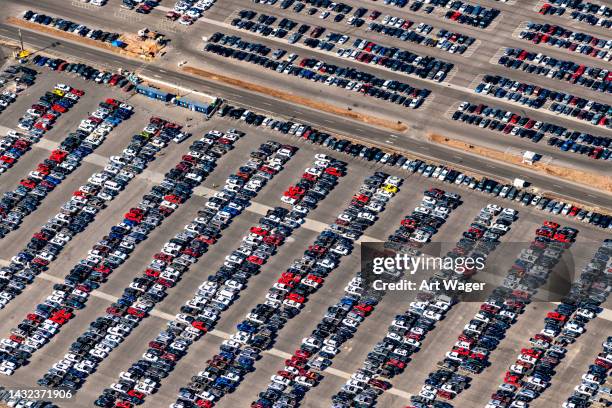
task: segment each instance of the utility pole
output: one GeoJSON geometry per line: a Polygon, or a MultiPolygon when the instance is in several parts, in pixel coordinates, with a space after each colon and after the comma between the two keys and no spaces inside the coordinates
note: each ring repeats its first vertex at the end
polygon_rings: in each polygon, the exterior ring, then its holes
{"type": "Polygon", "coordinates": [[[20,43],[20,49],[22,53],[24,50],[23,42],[22,33],[20,28],[18,28],[18,32],[20,43]]]}

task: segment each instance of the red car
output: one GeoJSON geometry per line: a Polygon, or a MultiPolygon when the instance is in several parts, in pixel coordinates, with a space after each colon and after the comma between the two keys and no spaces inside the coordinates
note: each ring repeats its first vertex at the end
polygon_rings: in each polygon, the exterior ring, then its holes
{"type": "Polygon", "coordinates": [[[317,283],[322,284],[324,281],[324,279],[318,276],[311,274],[310,273],[307,277],[307,279],[311,280],[317,283]]]}
{"type": "Polygon", "coordinates": [[[143,399],[145,398],[145,394],[141,392],[135,390],[131,390],[126,393],[129,395],[129,396],[137,398],[142,400],[143,399]]]}
{"type": "Polygon", "coordinates": [[[65,159],[68,154],[66,151],[57,149],[52,151],[49,157],[49,159],[58,163],[60,163],[65,159]]]}
{"type": "Polygon", "coordinates": [[[171,10],[172,11],[168,11],[165,16],[166,18],[172,21],[176,21],[181,15],[181,14],[175,12],[171,10]]]}
{"type": "Polygon", "coordinates": [[[402,369],[406,367],[406,363],[395,359],[391,359],[385,364],[394,366],[401,369],[402,369]]]}
{"type": "Polygon", "coordinates": [[[519,375],[512,374],[511,372],[507,371],[504,378],[504,383],[510,384],[519,387],[521,378],[519,375]]]}
{"type": "Polygon", "coordinates": [[[103,274],[103,275],[107,275],[111,273],[111,269],[108,266],[100,264],[99,266],[98,264],[94,270],[103,274]]]}
{"type": "Polygon", "coordinates": [[[31,190],[32,189],[36,187],[36,183],[32,180],[28,179],[24,179],[20,181],[20,184],[26,188],[31,190]]]}
{"type": "Polygon", "coordinates": [[[303,173],[301,177],[301,178],[309,181],[313,181],[313,182],[317,180],[316,178],[317,177],[313,175],[308,173],[303,173]]]}
{"type": "Polygon", "coordinates": [[[311,353],[307,351],[301,349],[297,349],[294,354],[297,358],[309,358],[311,355],[311,353]]]}
{"type": "Polygon", "coordinates": [[[58,104],[54,104],[51,109],[56,112],[63,113],[64,113],[68,110],[66,108],[58,104]]]}
{"type": "Polygon", "coordinates": [[[325,169],[325,173],[326,173],[330,175],[338,177],[342,176],[342,173],[337,169],[333,167],[329,167],[325,169]]]}
{"type": "Polygon", "coordinates": [[[263,237],[267,236],[269,233],[269,231],[260,227],[257,227],[255,226],[250,228],[250,232],[263,237]]]}
{"type": "Polygon", "coordinates": [[[257,256],[253,255],[250,256],[246,258],[246,260],[251,263],[258,265],[262,265],[263,264],[265,260],[257,256]]]}
{"type": "Polygon", "coordinates": [[[264,243],[271,245],[278,246],[282,244],[283,238],[282,236],[276,234],[272,234],[263,238],[264,243]]]}
{"type": "Polygon", "coordinates": [[[11,165],[15,163],[15,159],[9,156],[3,155],[1,157],[0,155],[0,160],[4,162],[4,163],[11,164],[11,165]]]}
{"type": "Polygon", "coordinates": [[[298,303],[303,303],[305,300],[304,296],[300,295],[296,293],[289,293],[287,297],[286,298],[294,301],[298,303]]]}
{"type": "Polygon", "coordinates": [[[193,327],[205,333],[206,333],[208,329],[207,328],[205,323],[201,321],[197,320],[196,320],[191,323],[193,327]]]}
{"type": "Polygon", "coordinates": [[[209,245],[213,245],[216,241],[216,238],[208,236],[209,235],[199,235],[194,239],[201,242],[203,242],[209,245]]]}
{"type": "Polygon", "coordinates": [[[553,229],[555,229],[559,228],[559,224],[555,222],[546,220],[548,221],[544,221],[543,225],[546,227],[553,229]]]}
{"type": "Polygon", "coordinates": [[[128,307],[127,309],[127,313],[133,316],[135,316],[139,318],[144,318],[145,314],[144,312],[139,310],[132,307],[128,307]]]}

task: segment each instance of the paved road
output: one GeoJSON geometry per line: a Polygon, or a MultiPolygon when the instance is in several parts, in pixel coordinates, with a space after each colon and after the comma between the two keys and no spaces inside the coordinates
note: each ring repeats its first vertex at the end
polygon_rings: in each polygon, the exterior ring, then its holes
{"type": "MultiPolygon", "coordinates": [[[[390,133],[374,127],[344,119],[340,120],[333,115],[287,103],[280,104],[274,98],[233,87],[217,82],[189,76],[180,72],[169,71],[151,64],[143,68],[140,62],[100,50],[69,42],[59,42],[47,36],[32,32],[23,31],[23,41],[38,50],[44,49],[69,56],[80,56],[94,64],[100,64],[134,70],[141,68],[141,72],[149,76],[158,77],[170,82],[179,83],[183,86],[216,95],[226,99],[250,106],[268,106],[268,110],[275,114],[290,117],[296,117],[305,122],[343,134],[356,135],[355,129],[362,129],[358,137],[367,141],[377,143],[389,139],[390,133]]],[[[509,180],[517,177],[530,181],[534,187],[547,191],[553,191],[560,196],[602,207],[609,207],[610,195],[606,192],[591,190],[585,193],[586,187],[554,178],[525,169],[519,168],[465,153],[460,153],[420,140],[408,138],[396,138],[393,147],[441,161],[476,172],[487,174],[492,177],[509,180]]],[[[0,35],[14,39],[18,38],[12,27],[5,24],[0,24],[0,35]]]]}
{"type": "MultiPolygon", "coordinates": [[[[579,168],[595,172],[605,171],[610,164],[580,155],[561,151],[543,142],[536,144],[524,139],[504,136],[499,133],[451,121],[449,109],[462,100],[488,104],[529,116],[537,120],[550,121],[574,130],[612,136],[612,132],[569,117],[553,115],[545,110],[534,110],[490,96],[475,94],[472,89],[482,73],[497,74],[555,89],[562,88],[565,84],[559,81],[505,68],[489,62],[503,45],[520,47],[533,51],[544,51],[534,45],[512,37],[513,27],[521,21],[516,15],[503,16],[512,19],[512,24],[494,22],[495,27],[485,31],[463,27],[457,28],[455,23],[418,13],[414,16],[416,23],[423,21],[436,27],[468,33],[478,39],[465,55],[452,54],[435,48],[403,42],[395,38],[377,35],[363,28],[356,28],[303,14],[298,14],[272,6],[237,0],[215,5],[199,22],[188,28],[165,20],[163,15],[169,8],[162,5],[149,15],[140,15],[120,8],[117,0],[111,0],[106,7],[94,8],[65,7],[63,3],[51,1],[39,2],[24,0],[19,2],[8,1],[8,14],[18,16],[27,8],[77,21],[86,25],[116,32],[131,31],[144,26],[151,27],[167,34],[171,40],[165,56],[155,64],[174,71],[178,61],[184,61],[210,71],[226,73],[233,77],[248,78],[252,82],[298,94],[311,99],[329,101],[338,106],[349,106],[356,111],[368,113],[373,112],[392,121],[399,119],[410,126],[409,135],[405,134],[401,136],[423,138],[428,132],[452,135],[465,141],[501,150],[510,149],[514,152],[532,150],[562,166],[579,168]],[[338,91],[323,84],[297,80],[290,76],[278,74],[261,67],[245,63],[228,63],[226,59],[209,53],[202,54],[200,37],[209,36],[216,31],[238,35],[246,40],[265,44],[273,49],[279,47],[304,57],[321,59],[339,66],[346,66],[375,74],[384,78],[405,81],[415,86],[432,89],[433,93],[421,108],[414,110],[346,91],[338,91]],[[416,51],[419,55],[428,55],[454,63],[455,67],[446,81],[439,83],[391,71],[381,66],[364,64],[353,60],[337,57],[336,53],[307,48],[302,44],[289,45],[286,41],[271,36],[264,37],[233,27],[227,23],[242,8],[254,9],[262,13],[284,17],[289,13],[289,17],[313,26],[320,25],[331,31],[416,51]]],[[[592,65],[596,59],[554,48],[546,48],[546,55],[592,65]]],[[[602,102],[605,95],[576,85],[571,91],[579,96],[602,102]]],[[[355,6],[371,7],[361,0],[351,0],[355,6]]],[[[398,10],[383,10],[395,16],[398,10]]],[[[355,126],[353,132],[364,132],[362,128],[355,126]]]]}

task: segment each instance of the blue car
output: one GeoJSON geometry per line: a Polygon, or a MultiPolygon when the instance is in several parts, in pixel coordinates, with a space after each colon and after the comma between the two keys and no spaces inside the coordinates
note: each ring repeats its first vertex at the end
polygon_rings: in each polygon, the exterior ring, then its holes
{"type": "Polygon", "coordinates": [[[240,331],[243,331],[249,333],[254,333],[256,330],[256,328],[248,322],[245,321],[237,325],[237,329],[240,331]]]}
{"type": "Polygon", "coordinates": [[[235,216],[240,214],[240,210],[239,212],[237,209],[227,206],[222,208],[222,212],[223,211],[227,212],[232,215],[230,216],[235,216]]]}
{"type": "Polygon", "coordinates": [[[54,185],[55,186],[59,185],[61,182],[61,180],[57,178],[51,176],[47,176],[43,179],[46,181],[54,185]]]}
{"type": "Polygon", "coordinates": [[[105,117],[104,122],[111,124],[112,126],[116,126],[121,123],[121,119],[120,119],[116,117],[110,116],[106,118],[105,117]]]}

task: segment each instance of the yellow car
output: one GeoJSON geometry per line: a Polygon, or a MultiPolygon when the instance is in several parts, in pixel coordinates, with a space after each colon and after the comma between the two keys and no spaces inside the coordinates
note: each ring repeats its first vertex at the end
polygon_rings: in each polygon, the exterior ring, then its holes
{"type": "Polygon", "coordinates": [[[61,97],[62,97],[66,94],[64,92],[58,89],[54,89],[53,92],[55,94],[61,97]]]}
{"type": "Polygon", "coordinates": [[[397,187],[390,184],[385,184],[383,187],[384,190],[390,193],[395,193],[399,190],[398,189],[397,187]]]}

